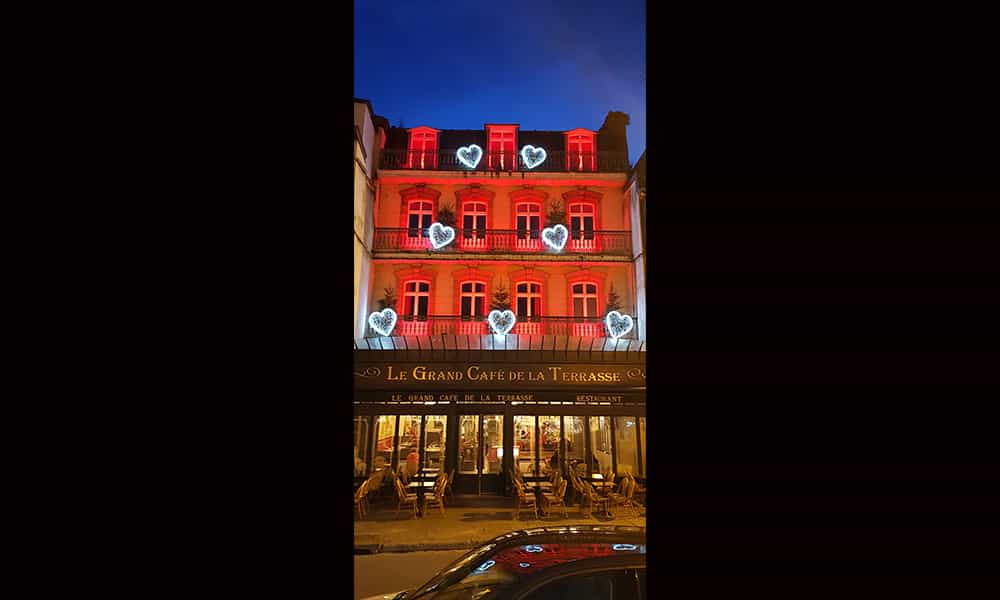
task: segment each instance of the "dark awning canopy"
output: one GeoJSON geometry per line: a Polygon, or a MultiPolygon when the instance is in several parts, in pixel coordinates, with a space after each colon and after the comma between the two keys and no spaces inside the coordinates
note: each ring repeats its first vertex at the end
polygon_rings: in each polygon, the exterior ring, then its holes
{"type": "Polygon", "coordinates": [[[612,362],[645,363],[646,345],[644,341],[620,339],[546,335],[519,335],[509,334],[505,336],[481,335],[394,336],[386,337],[360,338],[354,340],[355,362],[412,361],[436,361],[517,362],[524,363],[549,361],[562,362],[612,362]]]}

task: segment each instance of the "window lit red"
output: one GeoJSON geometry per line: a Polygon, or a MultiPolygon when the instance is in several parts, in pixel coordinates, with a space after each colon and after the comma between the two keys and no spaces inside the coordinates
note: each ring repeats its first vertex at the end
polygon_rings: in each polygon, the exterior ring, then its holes
{"type": "Polygon", "coordinates": [[[529,319],[536,318],[541,316],[541,308],[542,292],[540,284],[531,282],[521,282],[516,285],[515,302],[516,300],[516,314],[518,318],[524,318],[529,319]]]}
{"type": "Polygon", "coordinates": [[[429,289],[430,285],[428,281],[417,280],[407,281],[404,287],[404,308],[403,317],[424,319],[428,316],[429,304],[429,289]]]}
{"type": "Polygon", "coordinates": [[[600,316],[598,312],[598,303],[597,286],[593,283],[585,282],[583,283],[577,283],[572,286],[573,315],[577,317],[595,317],[600,316]]]}

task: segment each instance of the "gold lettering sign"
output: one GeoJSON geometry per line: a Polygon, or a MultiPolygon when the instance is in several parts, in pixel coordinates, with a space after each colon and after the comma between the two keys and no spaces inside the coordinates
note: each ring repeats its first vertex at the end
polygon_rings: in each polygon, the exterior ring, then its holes
{"type": "Polygon", "coordinates": [[[376,365],[355,365],[355,383],[363,387],[406,386],[447,388],[462,387],[506,387],[515,388],[534,387],[557,388],[580,387],[645,387],[645,369],[630,365],[514,365],[498,363],[490,364],[390,364],[380,363],[376,365]]]}

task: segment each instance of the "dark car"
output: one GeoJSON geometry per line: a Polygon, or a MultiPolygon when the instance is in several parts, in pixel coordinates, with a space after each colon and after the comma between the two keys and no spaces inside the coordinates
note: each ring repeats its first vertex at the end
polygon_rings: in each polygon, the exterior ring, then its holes
{"type": "Polygon", "coordinates": [[[513,531],[497,537],[464,555],[440,571],[428,582],[415,590],[369,597],[365,600],[570,600],[645,600],[645,528],[629,526],[573,525],[513,531]]]}

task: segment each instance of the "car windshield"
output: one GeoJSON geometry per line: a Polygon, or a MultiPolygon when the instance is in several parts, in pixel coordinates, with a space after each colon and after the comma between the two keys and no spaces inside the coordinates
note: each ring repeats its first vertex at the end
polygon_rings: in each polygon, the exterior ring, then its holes
{"type": "Polygon", "coordinates": [[[585,539],[548,538],[529,544],[507,545],[497,548],[498,544],[492,544],[464,556],[411,596],[406,596],[407,600],[423,597],[444,600],[474,599],[482,597],[499,588],[507,586],[519,580],[533,576],[548,568],[574,561],[634,553],[645,554],[645,544],[638,539],[629,538],[632,544],[589,536],[585,539]]]}

